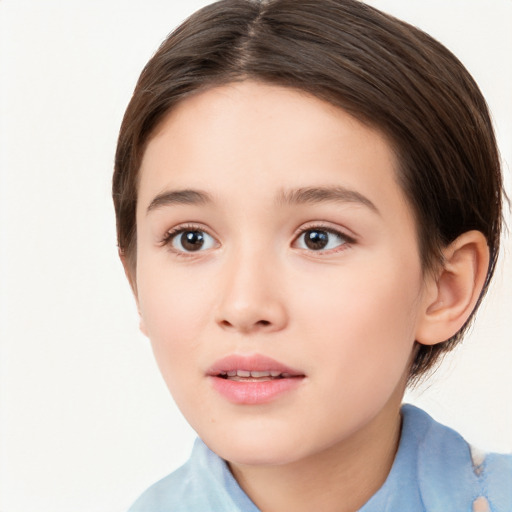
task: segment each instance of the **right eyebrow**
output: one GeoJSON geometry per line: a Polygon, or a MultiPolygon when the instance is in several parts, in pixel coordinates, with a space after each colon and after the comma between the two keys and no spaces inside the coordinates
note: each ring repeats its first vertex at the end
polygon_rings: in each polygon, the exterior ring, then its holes
{"type": "Polygon", "coordinates": [[[154,197],[150,203],[146,211],[146,214],[153,210],[167,206],[178,204],[186,204],[191,205],[211,203],[213,201],[211,196],[206,192],[198,190],[188,189],[182,190],[174,190],[166,191],[154,197]]]}

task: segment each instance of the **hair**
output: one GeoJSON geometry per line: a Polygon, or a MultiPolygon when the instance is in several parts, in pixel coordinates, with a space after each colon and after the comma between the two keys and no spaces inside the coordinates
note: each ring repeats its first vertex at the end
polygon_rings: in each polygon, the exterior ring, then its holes
{"type": "Polygon", "coordinates": [[[498,256],[502,216],[502,181],[499,155],[486,102],[474,80],[458,59],[442,45],[421,30],[356,0],[222,0],[197,11],[168,36],[143,70],[125,114],[119,135],[113,180],[113,196],[116,214],[119,250],[135,273],[136,261],[136,211],[139,169],[146,146],[155,130],[174,106],[189,96],[212,87],[249,79],[304,91],[342,109],[386,136],[398,159],[397,178],[415,214],[422,265],[425,271],[432,271],[442,263],[442,249],[466,231],[477,230],[485,234],[490,252],[490,263],[485,283],[475,310],[461,330],[443,343],[432,346],[417,345],[409,376],[413,382],[430,370],[441,357],[461,340],[490,282],[498,256]]]}

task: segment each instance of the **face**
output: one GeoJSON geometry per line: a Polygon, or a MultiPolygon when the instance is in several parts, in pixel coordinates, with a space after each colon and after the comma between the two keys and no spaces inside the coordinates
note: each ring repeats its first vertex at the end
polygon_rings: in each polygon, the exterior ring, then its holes
{"type": "Polygon", "coordinates": [[[413,214],[396,180],[396,160],[384,136],[321,100],[293,90],[248,81],[211,89],[184,100],[166,119],[149,142],[142,162],[137,215],[137,263],[134,279],[142,329],[150,339],[163,377],[183,414],[206,443],[223,458],[239,464],[282,464],[300,460],[346,442],[392,408],[398,409],[424,301],[424,284],[413,214]]]}

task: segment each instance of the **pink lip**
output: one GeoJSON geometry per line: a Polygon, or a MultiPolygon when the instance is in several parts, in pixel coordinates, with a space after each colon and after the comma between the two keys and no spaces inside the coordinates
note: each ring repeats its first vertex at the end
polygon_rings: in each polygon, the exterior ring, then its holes
{"type": "Polygon", "coordinates": [[[207,371],[207,375],[214,389],[231,402],[237,404],[254,405],[267,403],[297,388],[305,377],[304,373],[281,363],[271,358],[259,354],[250,356],[232,355],[219,360],[207,371]],[[279,372],[286,376],[267,380],[258,381],[248,380],[232,380],[225,377],[226,372],[238,370],[261,372],[279,372]]]}
{"type": "Polygon", "coordinates": [[[234,354],[216,361],[213,365],[206,373],[211,376],[216,376],[223,372],[235,370],[258,371],[277,371],[295,376],[304,376],[303,372],[287,366],[269,357],[257,354],[251,355],[246,355],[234,354]]]}

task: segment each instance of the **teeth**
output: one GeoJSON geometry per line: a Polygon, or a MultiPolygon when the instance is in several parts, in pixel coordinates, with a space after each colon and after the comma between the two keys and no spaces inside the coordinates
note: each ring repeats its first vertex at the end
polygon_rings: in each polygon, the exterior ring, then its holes
{"type": "Polygon", "coordinates": [[[264,378],[269,377],[276,378],[281,376],[284,377],[291,377],[291,375],[286,373],[282,373],[279,371],[259,371],[237,370],[232,370],[228,371],[224,371],[220,372],[220,376],[225,377],[255,378],[264,378]]]}
{"type": "Polygon", "coordinates": [[[267,377],[271,376],[271,373],[268,371],[250,371],[251,377],[257,378],[262,377],[267,377]]]}

